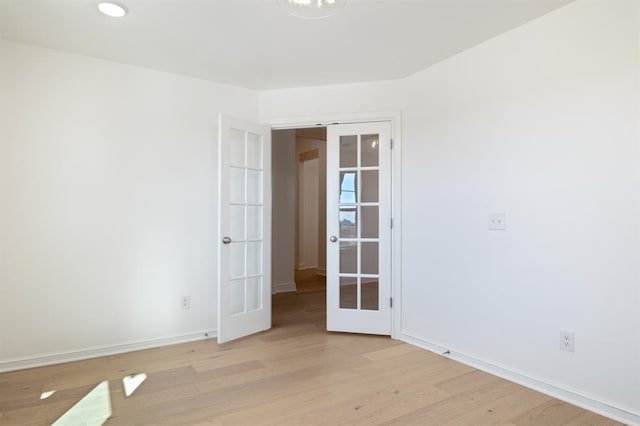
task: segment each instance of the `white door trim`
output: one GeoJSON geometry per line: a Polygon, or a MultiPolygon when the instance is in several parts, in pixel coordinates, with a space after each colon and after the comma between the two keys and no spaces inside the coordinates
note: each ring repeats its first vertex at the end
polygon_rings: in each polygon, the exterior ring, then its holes
{"type": "Polygon", "coordinates": [[[393,146],[391,163],[392,167],[392,191],[391,198],[393,221],[392,240],[391,292],[393,299],[391,334],[392,339],[400,339],[402,327],[401,321],[402,317],[402,194],[402,152],[401,111],[388,111],[386,112],[350,113],[273,118],[261,120],[260,124],[269,126],[274,130],[293,129],[297,128],[325,126],[335,124],[362,123],[366,122],[387,121],[391,122],[391,132],[393,140],[393,146]]]}

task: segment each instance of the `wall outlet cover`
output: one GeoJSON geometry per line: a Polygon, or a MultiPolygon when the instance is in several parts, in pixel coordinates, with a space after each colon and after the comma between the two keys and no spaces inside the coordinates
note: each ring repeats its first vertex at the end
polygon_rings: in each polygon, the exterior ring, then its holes
{"type": "Polygon", "coordinates": [[[506,230],[506,214],[502,212],[498,212],[494,213],[489,213],[489,222],[488,226],[489,230],[506,230]]]}
{"type": "Polygon", "coordinates": [[[575,333],[567,331],[561,330],[560,335],[560,349],[570,352],[574,352],[575,348],[575,333]]]}
{"type": "Polygon", "coordinates": [[[182,309],[190,309],[190,296],[182,296],[181,301],[181,305],[182,309]]]}

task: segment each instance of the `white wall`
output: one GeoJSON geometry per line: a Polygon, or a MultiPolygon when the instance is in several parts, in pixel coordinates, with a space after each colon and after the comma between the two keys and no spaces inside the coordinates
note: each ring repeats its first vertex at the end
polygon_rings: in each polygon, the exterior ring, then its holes
{"type": "Polygon", "coordinates": [[[216,307],[217,115],[220,111],[246,119],[257,119],[257,92],[49,50],[0,41],[0,88],[4,88],[0,102],[10,106],[0,114],[4,120],[0,142],[1,171],[6,193],[0,192],[4,221],[0,222],[5,268],[0,270],[0,364],[35,357],[187,335],[215,330],[216,307]],[[191,310],[180,310],[181,295],[191,295],[191,310]]]}
{"type": "MultiPolygon", "coordinates": [[[[4,283],[5,247],[4,241],[6,240],[5,231],[5,219],[7,207],[7,190],[8,184],[6,144],[2,143],[7,139],[7,124],[9,105],[7,97],[8,86],[7,69],[0,60],[0,321],[6,322],[1,312],[5,310],[4,306],[7,302],[4,296],[5,291],[2,285],[4,283]]],[[[0,346],[2,346],[2,334],[0,334],[0,346]]]]}
{"type": "Polygon", "coordinates": [[[634,0],[580,0],[401,81],[261,92],[261,119],[353,112],[402,110],[403,307],[402,332],[405,337],[437,345],[615,407],[609,414],[634,413],[626,417],[640,423],[640,186],[638,2],[634,0]],[[559,351],[559,333],[562,328],[576,332],[576,353],[559,351]],[[507,213],[506,232],[487,231],[488,213],[497,211],[507,213]]]}
{"type": "Polygon", "coordinates": [[[294,120],[299,117],[360,112],[377,112],[391,110],[402,110],[403,99],[398,91],[404,88],[402,80],[329,86],[308,87],[289,89],[260,91],[259,95],[260,111],[260,117],[262,121],[284,118],[294,120]]]}
{"type": "Polygon", "coordinates": [[[637,1],[581,1],[409,79],[404,130],[409,141],[422,141],[405,151],[404,193],[423,192],[421,205],[405,206],[404,229],[422,229],[404,234],[406,264],[423,266],[405,269],[405,282],[427,281],[430,285],[406,289],[404,331],[459,351],[640,413],[640,307],[638,176],[639,167],[638,112],[637,1]],[[486,232],[487,213],[506,210],[508,232],[486,232]],[[558,335],[562,328],[576,332],[576,353],[558,351],[558,335]],[[429,241],[420,252],[409,248],[422,245],[426,237],[429,241]]]}
{"type": "Polygon", "coordinates": [[[295,263],[296,209],[296,184],[297,166],[295,146],[295,130],[280,130],[272,132],[272,164],[273,170],[272,191],[273,201],[272,224],[272,288],[274,292],[291,291],[296,289],[294,278],[295,263]]]}

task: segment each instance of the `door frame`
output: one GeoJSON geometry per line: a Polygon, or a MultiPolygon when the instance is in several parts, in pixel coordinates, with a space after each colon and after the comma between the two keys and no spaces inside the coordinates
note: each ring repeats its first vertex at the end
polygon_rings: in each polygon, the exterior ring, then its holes
{"type": "Polygon", "coordinates": [[[309,127],[322,127],[337,124],[348,124],[385,121],[391,123],[391,132],[393,143],[391,155],[391,205],[393,224],[391,231],[391,248],[392,252],[391,273],[391,293],[393,300],[391,320],[391,337],[399,340],[402,330],[402,237],[402,181],[402,152],[401,111],[387,111],[385,112],[361,113],[349,113],[273,118],[261,120],[260,124],[271,127],[272,131],[276,130],[295,129],[309,127]]]}

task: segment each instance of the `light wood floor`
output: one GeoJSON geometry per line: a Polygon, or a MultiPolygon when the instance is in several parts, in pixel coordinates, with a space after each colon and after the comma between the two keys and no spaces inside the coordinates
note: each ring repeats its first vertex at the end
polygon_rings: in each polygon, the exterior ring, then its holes
{"type": "Polygon", "coordinates": [[[106,425],[163,424],[230,424],[253,425],[319,424],[326,425],[357,424],[477,425],[492,424],[521,425],[609,425],[618,423],[418,348],[383,337],[330,333],[324,332],[325,312],[323,283],[310,277],[297,293],[281,294],[273,298],[273,330],[220,346],[213,340],[195,342],[0,375],[0,425],[46,425],[58,419],[100,383],[108,380],[112,414],[106,425]],[[148,377],[131,396],[126,397],[122,385],[123,377],[144,372],[148,377]],[[55,391],[50,397],[41,400],[41,393],[55,391]]]}

